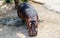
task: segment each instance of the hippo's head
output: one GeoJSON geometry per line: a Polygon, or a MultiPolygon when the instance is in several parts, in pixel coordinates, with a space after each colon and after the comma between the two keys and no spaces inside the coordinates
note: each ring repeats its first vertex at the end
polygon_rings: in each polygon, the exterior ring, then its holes
{"type": "Polygon", "coordinates": [[[37,24],[35,20],[31,20],[33,21],[30,21],[28,27],[28,31],[30,36],[34,36],[37,35],[37,24]]]}
{"type": "Polygon", "coordinates": [[[32,21],[32,19],[28,19],[27,22],[28,34],[30,36],[36,36],[37,34],[37,33],[38,21],[37,19],[33,19],[32,21]]]}

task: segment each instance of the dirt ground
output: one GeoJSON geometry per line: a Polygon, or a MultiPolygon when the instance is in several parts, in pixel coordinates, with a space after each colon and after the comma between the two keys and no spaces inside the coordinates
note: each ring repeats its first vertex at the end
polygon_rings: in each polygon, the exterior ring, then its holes
{"type": "MultiPolygon", "coordinates": [[[[39,4],[34,3],[30,2],[30,4],[34,7],[38,14],[40,22],[39,21],[38,28],[38,35],[34,37],[29,37],[27,31],[26,26],[21,26],[17,28],[18,27],[13,26],[9,26],[0,24],[0,38],[60,38],[60,14],[57,12],[51,11],[39,4]]],[[[13,7],[14,9],[14,4],[7,4],[0,7],[0,18],[9,17],[14,17],[12,16],[17,17],[17,15],[16,10],[12,9],[13,7]]]]}

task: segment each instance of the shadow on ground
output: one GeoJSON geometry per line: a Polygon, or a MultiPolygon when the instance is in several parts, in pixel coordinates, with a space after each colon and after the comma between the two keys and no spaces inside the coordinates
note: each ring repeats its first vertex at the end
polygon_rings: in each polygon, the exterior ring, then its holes
{"type": "Polygon", "coordinates": [[[15,18],[11,18],[5,17],[7,18],[1,18],[0,21],[0,26],[1,24],[0,28],[1,26],[0,31],[0,38],[13,38],[11,37],[15,38],[19,38],[25,37],[27,38],[28,34],[26,27],[25,21],[24,23],[20,18],[16,17],[15,18]],[[6,37],[3,37],[4,36],[6,37]],[[21,36],[22,36],[23,37],[21,37],[21,36]]]}
{"type": "Polygon", "coordinates": [[[20,18],[16,17],[13,18],[9,17],[4,17],[6,18],[1,18],[0,21],[0,26],[1,24],[0,29],[0,38],[12,38],[12,37],[15,38],[23,38],[21,37],[25,38],[28,38],[29,37],[28,34],[25,22],[23,22],[20,18]],[[6,37],[4,37],[4,36],[5,36],[6,37]]]}

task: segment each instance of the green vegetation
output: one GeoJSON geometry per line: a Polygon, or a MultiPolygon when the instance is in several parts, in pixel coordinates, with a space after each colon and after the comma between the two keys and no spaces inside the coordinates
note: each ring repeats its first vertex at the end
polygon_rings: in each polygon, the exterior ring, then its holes
{"type": "MultiPolygon", "coordinates": [[[[4,0],[6,4],[7,3],[10,3],[15,0],[4,0]]],[[[30,0],[19,0],[22,2],[28,2],[30,0]]]]}
{"type": "Polygon", "coordinates": [[[6,4],[7,3],[11,3],[13,1],[11,0],[4,0],[6,4]]]}
{"type": "Polygon", "coordinates": [[[22,2],[28,2],[30,0],[22,0],[22,2]]]}

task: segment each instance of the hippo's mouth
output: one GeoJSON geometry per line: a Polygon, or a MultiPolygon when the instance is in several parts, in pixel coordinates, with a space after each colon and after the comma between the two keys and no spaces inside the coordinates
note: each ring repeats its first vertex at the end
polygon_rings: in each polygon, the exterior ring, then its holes
{"type": "Polygon", "coordinates": [[[28,35],[31,36],[36,36],[37,35],[37,31],[35,30],[30,29],[28,32],[28,35]]]}
{"type": "Polygon", "coordinates": [[[36,33],[28,33],[30,37],[31,36],[36,36],[37,35],[37,31],[36,33]]]}

